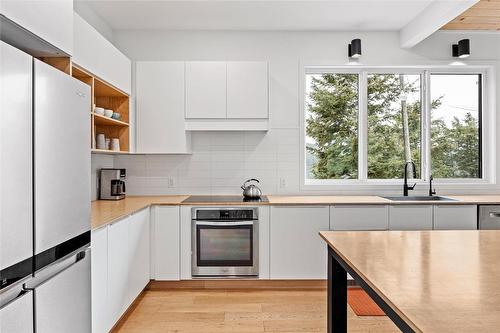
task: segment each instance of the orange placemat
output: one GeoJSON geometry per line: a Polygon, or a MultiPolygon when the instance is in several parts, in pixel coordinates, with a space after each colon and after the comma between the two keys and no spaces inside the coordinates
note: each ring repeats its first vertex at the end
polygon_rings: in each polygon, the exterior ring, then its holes
{"type": "Polygon", "coordinates": [[[384,316],[385,314],[380,308],[362,288],[354,288],[350,287],[352,288],[348,288],[347,296],[349,305],[357,316],[384,316]]]}

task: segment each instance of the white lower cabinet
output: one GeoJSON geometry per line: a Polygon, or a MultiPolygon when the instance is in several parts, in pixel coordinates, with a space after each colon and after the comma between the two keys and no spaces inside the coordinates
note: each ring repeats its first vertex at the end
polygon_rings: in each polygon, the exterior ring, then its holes
{"type": "Polygon", "coordinates": [[[473,230],[477,229],[477,205],[434,205],[434,230],[473,230]]]}
{"type": "Polygon", "coordinates": [[[91,266],[92,314],[92,333],[102,333],[109,332],[111,323],[109,319],[108,310],[108,255],[108,227],[106,226],[91,232],[91,266]]]}
{"type": "Polygon", "coordinates": [[[152,236],[152,277],[156,280],[180,280],[180,215],[179,206],[156,206],[152,208],[153,223],[152,236]]]}
{"type": "Polygon", "coordinates": [[[393,205],[389,207],[389,230],[432,230],[433,226],[433,209],[432,205],[393,205]]]}
{"type": "Polygon", "coordinates": [[[382,205],[336,205],[330,207],[330,230],[344,231],[367,230],[388,230],[388,206],[382,205]]]}
{"type": "Polygon", "coordinates": [[[180,271],[180,276],[181,280],[188,280],[192,279],[191,270],[192,249],[191,248],[191,212],[192,206],[180,206],[180,271]]]}
{"type": "Polygon", "coordinates": [[[108,230],[108,307],[111,326],[118,320],[127,308],[128,298],[128,279],[129,267],[128,238],[130,217],[129,217],[109,225],[108,230]]]}
{"type": "Polygon", "coordinates": [[[150,270],[150,234],[149,207],[132,215],[112,223],[99,229],[92,231],[91,246],[92,250],[92,333],[109,332],[126,310],[149,282],[150,270]]]}
{"type": "Polygon", "coordinates": [[[150,270],[150,228],[149,217],[150,211],[149,208],[141,211],[131,216],[129,223],[129,254],[128,277],[128,295],[127,308],[141,292],[149,282],[150,270]]]}
{"type": "Polygon", "coordinates": [[[271,206],[270,223],[270,279],[326,279],[326,246],[324,242],[320,237],[318,233],[329,229],[329,206],[315,206],[285,207],[271,206]]]}
{"type": "Polygon", "coordinates": [[[259,279],[270,279],[270,207],[262,206],[259,209],[259,223],[258,227],[259,235],[259,259],[258,263],[259,267],[259,279]]]}

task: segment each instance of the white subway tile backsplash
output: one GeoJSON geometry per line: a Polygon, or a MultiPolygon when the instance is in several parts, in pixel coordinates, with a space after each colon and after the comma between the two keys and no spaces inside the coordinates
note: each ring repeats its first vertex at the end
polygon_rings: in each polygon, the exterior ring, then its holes
{"type": "Polygon", "coordinates": [[[260,186],[265,194],[299,192],[299,138],[299,129],[272,129],[267,132],[192,132],[192,155],[120,155],[115,157],[114,166],[127,169],[127,192],[131,195],[191,194],[241,194],[240,187],[245,180],[251,178],[256,178],[260,180],[260,186]],[[281,178],[285,179],[285,186],[281,188],[282,183],[281,178]]]}

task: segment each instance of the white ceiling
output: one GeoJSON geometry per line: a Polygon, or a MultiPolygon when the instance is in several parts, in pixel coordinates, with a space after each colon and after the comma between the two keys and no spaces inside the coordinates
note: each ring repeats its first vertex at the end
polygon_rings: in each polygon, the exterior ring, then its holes
{"type": "MultiPolygon", "coordinates": [[[[296,1],[269,1],[265,0],[243,1],[213,1],[209,0],[201,1],[180,0],[176,1],[154,1],[144,0],[140,1],[118,0],[84,0],[95,13],[99,16],[114,30],[156,29],[181,30],[319,30],[352,31],[399,31],[415,18],[433,2],[445,2],[441,0],[341,0],[319,1],[308,0],[296,1]]],[[[446,0],[448,3],[461,0],[446,0]]]]}

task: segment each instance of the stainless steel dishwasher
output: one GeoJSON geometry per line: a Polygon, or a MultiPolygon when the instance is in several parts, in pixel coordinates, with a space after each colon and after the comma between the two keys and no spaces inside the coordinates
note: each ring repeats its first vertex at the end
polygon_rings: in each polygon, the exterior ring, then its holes
{"type": "Polygon", "coordinates": [[[486,230],[500,230],[500,205],[480,205],[479,208],[479,229],[486,230]]]}

